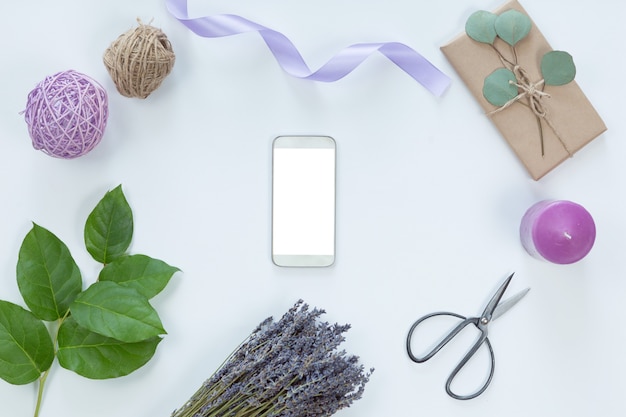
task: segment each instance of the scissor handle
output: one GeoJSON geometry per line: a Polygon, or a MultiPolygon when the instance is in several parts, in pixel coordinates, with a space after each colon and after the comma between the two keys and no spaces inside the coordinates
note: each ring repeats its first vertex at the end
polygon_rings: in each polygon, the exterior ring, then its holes
{"type": "Polygon", "coordinates": [[[424,316],[417,320],[411,327],[408,333],[406,342],[407,352],[411,360],[418,363],[422,363],[430,359],[437,353],[451,340],[466,327],[471,323],[481,330],[481,334],[469,351],[465,355],[453,370],[446,381],[445,388],[448,395],[456,399],[465,400],[475,398],[484,392],[491,382],[495,369],[495,358],[493,349],[487,335],[487,331],[486,327],[479,327],[480,318],[476,317],[467,317],[451,312],[436,312],[424,316]],[[461,395],[452,392],[451,385],[456,376],[483,344],[484,343],[488,346],[491,358],[489,376],[480,388],[471,394],[461,395]],[[411,343],[413,332],[421,323],[430,318],[443,315],[455,317],[463,320],[451,330],[438,344],[422,357],[418,357],[412,353],[411,343]]]}

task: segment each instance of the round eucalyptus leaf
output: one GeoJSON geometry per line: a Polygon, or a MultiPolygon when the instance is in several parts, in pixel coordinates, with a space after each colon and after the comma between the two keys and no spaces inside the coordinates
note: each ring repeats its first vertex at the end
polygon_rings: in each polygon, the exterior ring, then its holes
{"type": "Polygon", "coordinates": [[[515,84],[517,81],[513,72],[505,68],[499,68],[486,77],[483,86],[483,94],[486,100],[496,106],[501,107],[518,95],[518,88],[515,84]]]}
{"type": "Polygon", "coordinates": [[[528,16],[514,9],[510,9],[499,15],[495,21],[495,29],[498,36],[511,46],[515,46],[518,42],[527,36],[531,28],[531,21],[528,16]]]}
{"type": "Polygon", "coordinates": [[[38,319],[29,311],[15,304],[0,300],[0,377],[11,384],[20,385],[27,384],[38,379],[42,373],[49,369],[54,359],[54,350],[52,341],[47,329],[42,321],[38,319]]]}
{"type": "Polygon", "coordinates": [[[551,51],[544,55],[541,62],[541,71],[546,85],[558,86],[567,84],[574,80],[576,73],[576,68],[571,55],[564,51],[551,51]]]}
{"type": "Polygon", "coordinates": [[[59,348],[57,354],[60,365],[66,369],[71,370],[82,376],[92,379],[105,379],[121,377],[130,374],[144,365],[152,358],[161,339],[160,337],[153,337],[146,340],[132,343],[124,342],[95,333],[78,325],[74,319],[71,317],[64,321],[59,330],[58,339],[59,348]]]}
{"type": "Polygon", "coordinates": [[[497,36],[495,28],[495,22],[498,16],[495,14],[484,10],[480,10],[473,13],[466,22],[465,29],[467,35],[471,38],[478,42],[489,44],[493,44],[497,36]]]}

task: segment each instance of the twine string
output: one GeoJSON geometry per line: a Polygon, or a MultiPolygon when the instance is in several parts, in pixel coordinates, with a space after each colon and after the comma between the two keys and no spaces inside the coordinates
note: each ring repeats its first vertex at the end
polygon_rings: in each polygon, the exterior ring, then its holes
{"type": "MultiPolygon", "coordinates": [[[[518,88],[519,94],[515,97],[508,101],[503,105],[488,113],[489,117],[504,110],[523,99],[527,99],[528,103],[527,105],[537,118],[541,130],[541,120],[545,121],[569,155],[571,157],[573,154],[548,116],[547,112],[542,100],[545,98],[551,98],[550,94],[542,90],[546,80],[543,79],[535,83],[531,82],[525,70],[518,65],[515,65],[512,70],[516,78],[517,82],[509,81],[510,85],[514,85],[518,88]]],[[[544,155],[543,138],[543,133],[540,129],[542,150],[542,156],[544,155]]]]}
{"type": "Polygon", "coordinates": [[[175,56],[170,42],[165,34],[159,29],[144,23],[137,19],[139,26],[119,36],[107,49],[104,54],[103,59],[105,65],[119,92],[126,97],[135,97],[145,99],[158,88],[173,68],[175,60],[175,56]]]}
{"type": "Polygon", "coordinates": [[[71,70],[58,73],[48,77],[29,93],[27,105],[23,113],[27,124],[34,148],[56,157],[69,159],[80,156],[88,152],[98,144],[103,136],[108,116],[107,98],[106,91],[96,82],[83,74],[71,70]]]}

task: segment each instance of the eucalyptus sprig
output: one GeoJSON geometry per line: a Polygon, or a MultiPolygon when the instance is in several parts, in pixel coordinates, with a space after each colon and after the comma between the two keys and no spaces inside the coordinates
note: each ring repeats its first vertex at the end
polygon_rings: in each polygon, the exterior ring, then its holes
{"type": "Polygon", "coordinates": [[[497,55],[504,66],[497,69],[485,78],[483,89],[483,95],[488,102],[498,107],[493,113],[501,111],[516,103],[526,105],[534,114],[537,120],[540,134],[542,157],[545,153],[543,135],[542,120],[548,124],[568,153],[572,154],[566,144],[559,135],[548,116],[542,100],[551,96],[545,92],[545,86],[559,86],[567,84],[575,79],[576,69],[571,55],[563,51],[549,51],[541,59],[540,70],[543,78],[538,81],[530,80],[527,72],[518,61],[517,44],[529,35],[532,23],[528,16],[514,9],[510,9],[498,15],[482,10],[475,12],[468,18],[465,28],[466,34],[472,39],[480,43],[490,45],[497,55]],[[496,39],[500,39],[510,47],[511,57],[507,57],[497,46],[496,39]]]}
{"type": "Polygon", "coordinates": [[[34,415],[39,416],[46,381],[55,357],[60,366],[90,379],[105,379],[125,376],[140,368],[152,358],[165,332],[157,311],[150,305],[150,299],[163,290],[178,269],[160,260],[143,255],[131,255],[127,253],[133,234],[133,214],[120,186],[105,194],[87,218],[84,229],[85,246],[90,255],[103,266],[96,281],[83,290],[82,275],[67,246],[50,231],[34,223],[22,242],[16,270],[18,288],[28,309],[7,301],[0,300],[0,377],[11,384],[22,385],[38,381],[39,385],[34,415]]]}

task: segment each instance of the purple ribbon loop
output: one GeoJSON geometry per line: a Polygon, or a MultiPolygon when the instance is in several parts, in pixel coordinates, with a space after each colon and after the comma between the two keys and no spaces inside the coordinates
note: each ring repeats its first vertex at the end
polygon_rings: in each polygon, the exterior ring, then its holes
{"type": "Polygon", "coordinates": [[[240,16],[229,14],[221,14],[196,18],[189,18],[187,8],[187,0],[166,0],[166,6],[172,15],[192,31],[200,36],[210,38],[229,36],[253,31],[259,33],[278,62],[285,72],[297,78],[326,82],[334,82],[346,76],[358,66],[369,56],[377,51],[385,56],[436,96],[441,96],[450,84],[450,78],[444,74],[426,59],[410,47],[398,42],[354,44],[340,51],[316,71],[311,71],[296,48],[290,40],[281,33],[258,24],[240,16]]]}

